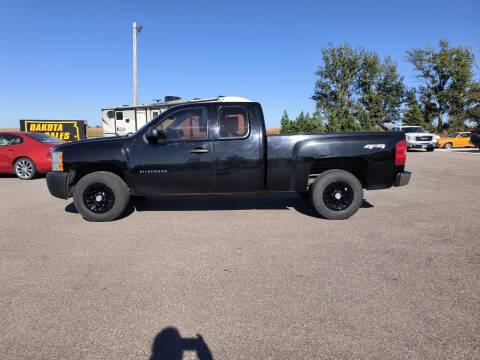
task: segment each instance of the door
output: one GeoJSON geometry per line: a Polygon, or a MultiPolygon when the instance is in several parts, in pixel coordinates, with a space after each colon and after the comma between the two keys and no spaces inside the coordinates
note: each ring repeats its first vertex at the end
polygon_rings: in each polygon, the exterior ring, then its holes
{"type": "Polygon", "coordinates": [[[470,133],[461,133],[458,138],[457,140],[458,144],[457,146],[466,147],[472,145],[469,143],[471,135],[470,133]]]}
{"type": "Polygon", "coordinates": [[[207,107],[195,107],[169,112],[153,125],[162,136],[157,140],[148,140],[140,134],[136,137],[132,153],[132,163],[131,182],[134,186],[134,193],[138,195],[198,194],[214,193],[213,144],[208,132],[207,107]]]}
{"type": "Polygon", "coordinates": [[[114,136],[115,134],[115,114],[114,110],[110,110],[106,109],[102,111],[102,118],[104,134],[106,136],[114,136]]]}
{"type": "Polygon", "coordinates": [[[135,109],[123,109],[115,111],[116,129],[116,135],[127,135],[128,133],[135,132],[135,109]]]}
{"type": "Polygon", "coordinates": [[[228,193],[256,193],[263,192],[264,188],[264,176],[265,172],[262,147],[263,145],[263,137],[261,121],[254,108],[241,105],[219,106],[217,113],[218,123],[218,133],[215,139],[215,191],[217,194],[228,193]]]}
{"type": "Polygon", "coordinates": [[[145,109],[138,109],[136,113],[136,127],[135,131],[137,130],[146,124],[147,120],[147,110],[145,109]]]}
{"type": "Polygon", "coordinates": [[[11,172],[13,168],[13,162],[17,157],[21,155],[18,148],[23,142],[23,138],[19,136],[11,134],[0,134],[0,172],[11,172]]]}

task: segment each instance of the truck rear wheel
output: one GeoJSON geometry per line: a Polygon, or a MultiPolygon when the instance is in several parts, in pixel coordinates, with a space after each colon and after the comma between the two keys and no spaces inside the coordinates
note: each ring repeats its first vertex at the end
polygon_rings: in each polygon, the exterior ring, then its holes
{"type": "Polygon", "coordinates": [[[75,207],[85,220],[97,222],[116,220],[127,208],[129,201],[129,190],[127,184],[117,175],[113,173],[105,171],[99,171],[88,174],[79,180],[75,187],[73,196],[75,207]]]}
{"type": "Polygon", "coordinates": [[[363,201],[363,189],[361,184],[357,177],[350,173],[343,170],[336,169],[326,171],[316,178],[312,185],[311,196],[312,205],[319,214],[326,219],[339,220],[347,219],[357,212],[363,201]]]}

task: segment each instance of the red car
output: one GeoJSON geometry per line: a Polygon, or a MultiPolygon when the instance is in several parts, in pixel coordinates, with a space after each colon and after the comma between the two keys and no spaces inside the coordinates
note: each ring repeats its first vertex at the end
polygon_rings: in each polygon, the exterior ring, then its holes
{"type": "Polygon", "coordinates": [[[51,171],[51,149],[55,146],[62,142],[58,139],[41,133],[7,132],[0,132],[0,173],[15,173],[20,179],[27,180],[31,179],[38,173],[45,173],[51,171]]]}

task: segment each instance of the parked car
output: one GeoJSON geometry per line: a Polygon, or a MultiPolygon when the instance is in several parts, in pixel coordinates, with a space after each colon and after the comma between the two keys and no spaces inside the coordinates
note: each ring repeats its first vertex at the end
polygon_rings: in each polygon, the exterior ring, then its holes
{"type": "Polygon", "coordinates": [[[470,144],[474,146],[479,148],[480,151],[480,132],[478,131],[472,131],[470,140],[470,144]]]}
{"type": "Polygon", "coordinates": [[[55,146],[62,142],[56,138],[44,134],[38,133],[10,132],[0,132],[0,173],[14,173],[19,178],[23,180],[29,180],[35,177],[36,173],[46,173],[51,171],[51,149],[55,146]]]}
{"type": "Polygon", "coordinates": [[[471,133],[469,132],[454,132],[456,133],[451,133],[449,134],[445,137],[439,138],[437,141],[438,147],[449,149],[453,147],[466,147],[471,146],[470,141],[471,133]]]}
{"type": "Polygon", "coordinates": [[[65,199],[73,196],[75,207],[84,218],[91,221],[108,221],[116,219],[124,212],[131,196],[256,194],[282,192],[294,192],[310,196],[313,207],[320,215],[328,219],[347,219],[359,209],[363,201],[363,189],[380,189],[408,184],[411,174],[404,170],[406,158],[406,143],[404,132],[332,133],[309,135],[266,135],[262,109],[259,102],[219,100],[199,102],[172,107],[130,136],[86,140],[57,146],[52,153],[53,171],[47,174],[47,184],[51,195],[65,199]]]}
{"type": "Polygon", "coordinates": [[[405,133],[406,137],[407,145],[408,149],[415,148],[425,149],[428,151],[434,151],[437,144],[437,139],[441,137],[434,134],[428,132],[421,127],[417,126],[401,126],[392,128],[392,131],[401,131],[405,133]]]}

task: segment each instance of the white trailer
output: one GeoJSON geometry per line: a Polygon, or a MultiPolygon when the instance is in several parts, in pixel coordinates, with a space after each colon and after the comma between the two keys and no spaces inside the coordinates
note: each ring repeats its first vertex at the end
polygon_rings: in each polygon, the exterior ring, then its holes
{"type": "Polygon", "coordinates": [[[102,109],[102,119],[104,134],[105,137],[114,136],[121,136],[133,133],[150,121],[172,106],[201,101],[241,101],[248,101],[247,99],[236,97],[225,97],[221,96],[216,98],[208,99],[201,99],[185,100],[178,97],[170,96],[166,96],[163,102],[157,101],[156,103],[144,105],[127,105],[102,109]]]}
{"type": "Polygon", "coordinates": [[[159,101],[153,104],[141,105],[127,105],[102,109],[102,119],[104,134],[104,136],[109,136],[126,135],[134,132],[138,129],[170,107],[180,104],[185,103],[186,101],[176,97],[166,97],[164,102],[159,101]]]}

